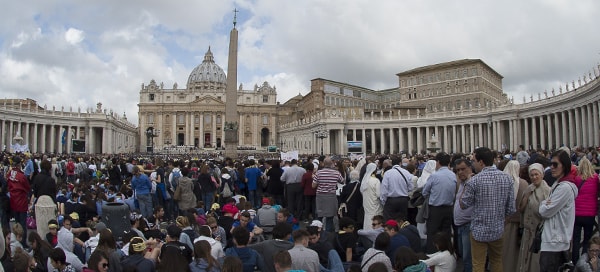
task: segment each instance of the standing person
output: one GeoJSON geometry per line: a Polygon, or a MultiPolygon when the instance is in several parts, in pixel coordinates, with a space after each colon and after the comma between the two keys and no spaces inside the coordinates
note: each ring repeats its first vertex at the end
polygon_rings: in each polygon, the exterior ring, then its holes
{"type": "Polygon", "coordinates": [[[528,161],[529,161],[530,157],[528,153],[525,149],[524,145],[519,145],[519,151],[516,156],[518,162],[520,166],[526,166],[528,161]]]}
{"type": "Polygon", "coordinates": [[[139,206],[142,214],[146,219],[152,215],[152,198],[150,194],[152,186],[150,180],[147,175],[141,172],[139,167],[136,166],[132,168],[133,177],[131,181],[131,186],[134,191],[136,199],[138,200],[139,206]]]}
{"type": "MultiPolygon", "coordinates": [[[[8,191],[10,195],[10,209],[16,221],[22,225],[20,226],[26,226],[26,220],[28,208],[28,194],[31,188],[28,180],[21,168],[21,158],[18,156],[13,156],[13,167],[7,174],[8,191]]],[[[27,230],[25,227],[21,243],[26,246],[27,230]]]]}
{"type": "Polygon", "coordinates": [[[362,195],[364,214],[363,226],[362,230],[371,230],[374,228],[371,224],[372,218],[377,215],[381,215],[383,211],[383,208],[379,199],[380,195],[380,186],[381,182],[375,177],[375,171],[377,167],[375,163],[369,163],[366,168],[366,171],[363,177],[362,181],[360,185],[360,191],[362,195]]]}
{"type": "Polygon", "coordinates": [[[408,193],[412,191],[414,186],[411,181],[413,176],[406,170],[402,168],[399,164],[401,161],[399,157],[394,157],[392,160],[393,167],[384,173],[383,179],[381,185],[381,194],[380,198],[383,206],[383,215],[385,220],[393,219],[401,217],[403,218],[407,218],[408,203],[409,198],[408,193]]]}
{"type": "Polygon", "coordinates": [[[349,217],[358,224],[359,214],[362,215],[359,211],[363,205],[362,195],[359,190],[361,186],[359,179],[359,170],[352,170],[348,175],[349,180],[342,188],[339,199],[340,199],[340,206],[338,210],[339,217],[349,217]]]}
{"type": "MultiPolygon", "coordinates": [[[[503,265],[504,271],[517,271],[518,255],[520,243],[519,229],[521,225],[521,213],[516,212],[506,217],[503,238],[503,265]]],[[[520,203],[524,192],[528,186],[527,182],[519,177],[520,169],[519,163],[515,160],[509,160],[503,171],[509,175],[513,181],[513,193],[515,197],[515,206],[516,208],[520,207],[520,203]]]]}
{"type": "MultiPolygon", "coordinates": [[[[187,177],[186,173],[187,169],[184,169],[183,174],[184,174],[181,178],[178,186],[175,192],[174,198],[178,199],[178,204],[179,214],[185,214],[185,211],[191,208],[195,208],[197,203],[196,197],[194,193],[194,183],[191,178],[187,177]]],[[[214,190],[213,193],[214,195],[214,190]]]]}
{"type": "Polygon", "coordinates": [[[582,249],[582,253],[587,252],[588,247],[588,243],[593,234],[593,230],[595,225],[595,218],[597,214],[597,195],[598,185],[600,181],[597,174],[594,170],[594,167],[586,157],[584,157],[579,161],[578,172],[577,170],[578,175],[581,179],[581,183],[578,184],[578,195],[575,201],[575,224],[573,234],[573,240],[572,257],[573,263],[577,263],[580,255],[580,249],[582,249]],[[583,228],[583,240],[581,240],[581,234],[583,228]]]}
{"type": "Polygon", "coordinates": [[[317,217],[316,212],[316,189],[312,187],[312,183],[315,166],[312,162],[307,162],[304,167],[306,169],[306,173],[303,174],[301,183],[303,188],[304,198],[304,218],[308,223],[308,220],[314,219],[317,217]]]}
{"type": "Polygon", "coordinates": [[[436,160],[436,172],[431,175],[425,185],[422,193],[424,197],[429,196],[429,215],[426,222],[427,236],[427,241],[426,252],[430,254],[437,251],[433,242],[434,235],[439,232],[443,232],[450,233],[452,228],[452,223],[453,219],[452,215],[454,199],[456,188],[456,176],[449,168],[451,156],[444,152],[436,153],[435,162],[436,160]]]}
{"type": "Polygon", "coordinates": [[[531,183],[523,195],[523,198],[520,203],[519,210],[522,214],[523,234],[521,239],[517,269],[518,272],[539,271],[539,253],[534,253],[530,251],[530,247],[533,241],[538,224],[542,221],[541,217],[539,213],[539,207],[541,202],[549,197],[550,188],[543,179],[544,169],[542,165],[538,163],[535,163],[529,166],[528,170],[531,181],[531,183]]]}
{"type": "Polygon", "coordinates": [[[458,188],[455,199],[453,219],[455,224],[458,237],[457,242],[459,255],[461,256],[463,264],[464,272],[471,272],[472,270],[471,250],[470,237],[471,233],[470,229],[473,210],[473,206],[466,209],[460,209],[460,200],[464,193],[467,183],[469,183],[473,174],[472,166],[470,161],[463,159],[456,160],[454,169],[456,170],[458,181],[458,188]]]}
{"type": "Polygon", "coordinates": [[[312,186],[317,189],[316,198],[317,215],[322,218],[326,225],[326,230],[330,232],[334,232],[334,216],[336,216],[338,204],[336,194],[337,184],[343,181],[343,177],[341,176],[340,172],[335,169],[331,157],[326,157],[323,162],[323,169],[317,171],[313,178],[313,182],[312,186]]]}
{"type": "Polygon", "coordinates": [[[473,271],[480,272],[484,271],[487,255],[489,259],[491,270],[495,272],[503,271],[502,254],[504,225],[505,217],[516,212],[513,188],[513,182],[510,176],[498,170],[493,167],[494,156],[492,151],[486,147],[481,147],[474,150],[474,164],[475,168],[478,172],[466,186],[465,191],[461,200],[461,208],[464,209],[474,206],[471,225],[471,247],[473,271]]]}
{"type": "Polygon", "coordinates": [[[266,192],[274,198],[277,204],[282,204],[284,196],[284,185],[281,179],[282,174],[283,176],[283,171],[280,166],[280,160],[274,160],[270,162],[271,168],[267,169],[265,174],[268,180],[267,189],[266,187],[266,192]]]}
{"type": "Polygon", "coordinates": [[[209,167],[207,164],[203,164],[200,168],[200,173],[198,177],[198,182],[201,188],[202,192],[202,199],[205,207],[211,207],[213,202],[216,188],[215,184],[212,181],[212,177],[209,172],[209,167]]]}
{"type": "Polygon", "coordinates": [[[540,251],[540,271],[543,272],[557,271],[559,266],[568,261],[568,253],[564,253],[569,250],[575,221],[575,199],[578,194],[578,188],[574,183],[576,178],[571,171],[571,161],[569,156],[563,149],[552,153],[551,166],[551,172],[556,181],[552,187],[549,197],[541,202],[539,209],[539,213],[544,221],[541,246],[540,251]]]}
{"type": "Polygon", "coordinates": [[[245,180],[248,190],[248,199],[254,208],[260,207],[260,196],[257,195],[257,190],[259,185],[259,181],[262,177],[262,172],[256,165],[255,161],[252,158],[249,162],[249,166],[245,170],[245,180]]]}
{"type": "Polygon", "coordinates": [[[121,170],[120,170],[117,158],[112,158],[112,166],[108,170],[109,182],[113,187],[114,185],[118,192],[123,183],[121,170]]]}
{"type": "Polygon", "coordinates": [[[285,169],[281,177],[281,181],[286,182],[286,197],[288,202],[288,208],[292,214],[296,216],[296,218],[301,219],[303,218],[303,210],[302,203],[303,199],[302,180],[302,176],[306,173],[305,169],[298,166],[297,164],[297,160],[293,159],[289,168],[285,169]]]}
{"type": "Polygon", "coordinates": [[[34,178],[33,183],[33,194],[36,199],[43,195],[48,195],[56,204],[56,196],[57,192],[56,185],[56,179],[52,178],[50,172],[52,165],[48,160],[43,160],[40,164],[41,172],[34,178]]]}

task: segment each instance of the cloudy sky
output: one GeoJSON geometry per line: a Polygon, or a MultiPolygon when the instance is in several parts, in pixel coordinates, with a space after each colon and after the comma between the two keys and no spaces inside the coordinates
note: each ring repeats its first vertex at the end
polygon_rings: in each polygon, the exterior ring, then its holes
{"type": "Polygon", "coordinates": [[[600,63],[600,37],[598,33],[600,0],[565,0],[451,1],[433,0],[427,1],[307,0],[303,1],[281,0],[179,0],[31,1],[0,0],[3,12],[0,22],[0,98],[32,98],[42,105],[89,108],[100,102],[119,113],[126,112],[130,121],[137,123],[137,105],[141,84],[154,79],[170,87],[176,82],[183,89],[191,70],[201,62],[204,54],[210,45],[217,63],[226,71],[229,33],[232,26],[233,9],[238,8],[239,52],[238,82],[249,88],[266,81],[277,87],[279,101],[283,102],[299,93],[306,94],[310,87],[310,79],[319,77],[375,89],[384,89],[397,86],[396,73],[426,65],[466,58],[480,58],[503,76],[504,91],[518,103],[522,103],[522,97],[552,89],[583,76],[600,63]]]}

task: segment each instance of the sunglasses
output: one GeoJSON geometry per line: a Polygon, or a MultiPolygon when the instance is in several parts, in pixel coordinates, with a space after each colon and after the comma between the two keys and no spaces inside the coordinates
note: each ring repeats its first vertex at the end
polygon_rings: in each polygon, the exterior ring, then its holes
{"type": "Polygon", "coordinates": [[[553,168],[557,168],[559,165],[559,163],[557,162],[552,162],[551,165],[553,168]]]}
{"type": "Polygon", "coordinates": [[[102,263],[101,266],[102,264],[102,268],[107,268],[109,265],[109,263],[102,263]]]}

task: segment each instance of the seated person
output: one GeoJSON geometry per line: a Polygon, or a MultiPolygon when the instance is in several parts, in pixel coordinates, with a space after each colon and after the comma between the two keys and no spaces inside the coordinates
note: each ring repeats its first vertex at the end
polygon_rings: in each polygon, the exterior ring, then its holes
{"type": "Polygon", "coordinates": [[[351,262],[357,257],[354,251],[357,243],[358,237],[354,231],[355,221],[348,217],[342,217],[339,221],[339,230],[336,236],[336,240],[334,244],[336,250],[337,250],[340,257],[343,262],[351,262]]]}

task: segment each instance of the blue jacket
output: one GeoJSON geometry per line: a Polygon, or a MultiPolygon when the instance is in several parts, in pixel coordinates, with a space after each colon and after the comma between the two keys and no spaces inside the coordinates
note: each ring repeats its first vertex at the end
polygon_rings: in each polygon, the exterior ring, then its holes
{"type": "Polygon", "coordinates": [[[150,194],[152,185],[150,180],[147,175],[143,174],[138,175],[140,176],[134,176],[131,181],[132,189],[134,189],[137,195],[143,195],[150,194]]]}

